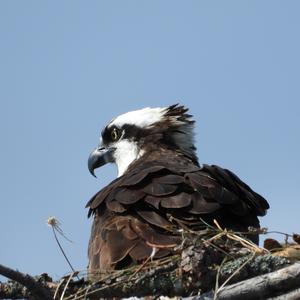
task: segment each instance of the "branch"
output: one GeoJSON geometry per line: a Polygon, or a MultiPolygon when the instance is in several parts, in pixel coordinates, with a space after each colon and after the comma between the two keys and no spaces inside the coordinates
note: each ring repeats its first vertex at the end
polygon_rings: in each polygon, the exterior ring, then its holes
{"type": "MultiPolygon", "coordinates": [[[[175,295],[183,295],[187,296],[187,291],[183,285],[187,282],[181,278],[175,268],[177,262],[173,261],[165,265],[160,266],[135,278],[130,278],[128,272],[123,271],[115,275],[115,280],[106,278],[102,283],[98,282],[92,285],[88,282],[79,281],[75,281],[69,284],[66,276],[65,283],[60,288],[62,291],[67,285],[67,292],[63,299],[67,300],[78,299],[99,299],[132,297],[130,296],[141,297],[159,295],[166,295],[170,296],[175,295]],[[117,282],[121,279],[120,283],[117,282]]],[[[299,299],[300,293],[300,262],[268,274],[262,275],[227,286],[223,287],[216,295],[211,291],[192,298],[196,300],[211,300],[215,299],[222,300],[238,300],[242,298],[244,300],[254,299],[279,300],[290,300],[299,299]]],[[[17,297],[6,296],[12,299],[22,298],[31,299],[27,294],[21,294],[17,297]]],[[[52,291],[58,290],[58,283],[52,283],[52,291]]],[[[61,299],[61,293],[58,293],[56,299],[61,299]]],[[[189,287],[194,289],[197,283],[195,283],[189,287]]],[[[191,298],[181,298],[187,300],[191,298]]],[[[39,299],[48,299],[46,298],[36,298],[39,299]]]]}
{"type": "Polygon", "coordinates": [[[192,299],[196,300],[212,300],[216,299],[221,300],[240,300],[241,298],[244,300],[260,299],[273,300],[291,300],[300,299],[300,263],[296,263],[292,265],[274,272],[259,276],[230,285],[225,287],[215,295],[213,291],[211,291],[200,295],[192,299]]]}
{"type": "MultiPolygon", "coordinates": [[[[300,288],[300,263],[296,263],[290,266],[271,273],[255,277],[223,288],[218,294],[218,300],[237,300],[241,299],[241,296],[244,300],[257,299],[266,299],[283,294],[285,298],[289,293],[291,297],[300,294],[299,290],[300,288]]],[[[284,299],[279,297],[278,299],[284,299]]]]}
{"type": "Polygon", "coordinates": [[[172,256],[155,260],[150,260],[141,265],[136,265],[126,269],[103,274],[89,274],[87,278],[93,281],[83,279],[76,280],[77,272],[64,277],[58,282],[53,282],[43,275],[39,278],[29,276],[0,265],[0,273],[20,284],[15,284],[11,282],[0,284],[0,299],[21,299],[48,300],[53,299],[51,295],[56,299],[72,300],[77,299],[121,298],[154,296],[180,296],[184,297],[202,294],[195,299],[204,299],[208,300],[217,299],[221,300],[250,299],[268,299],[274,296],[276,300],[289,299],[296,299],[300,292],[300,262],[292,265],[289,259],[273,255],[269,252],[234,234],[220,229],[218,233],[205,238],[199,234],[183,235],[183,242],[177,253],[172,256]],[[21,284],[27,288],[20,287],[21,284]]]}
{"type": "MultiPolygon", "coordinates": [[[[39,282],[36,280],[31,276],[30,275],[19,272],[0,264],[0,274],[10,279],[19,283],[24,286],[28,289],[28,292],[23,291],[23,293],[20,289],[16,294],[17,295],[13,295],[13,293],[10,293],[9,298],[14,299],[18,299],[19,295],[26,296],[23,294],[27,294],[27,296],[31,294],[36,300],[49,300],[53,299],[49,290],[39,282]]],[[[1,295],[6,291],[7,293],[7,289],[2,283],[0,286],[0,295],[1,295]]]]}

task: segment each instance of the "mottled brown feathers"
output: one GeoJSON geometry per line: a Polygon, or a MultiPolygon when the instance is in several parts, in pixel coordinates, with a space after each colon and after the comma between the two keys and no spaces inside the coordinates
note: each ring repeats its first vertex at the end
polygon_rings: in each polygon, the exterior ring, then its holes
{"type": "MultiPolygon", "coordinates": [[[[231,172],[216,166],[205,165],[201,168],[186,156],[170,150],[164,150],[141,158],[129,168],[127,172],[95,195],[88,203],[89,213],[94,215],[94,220],[89,247],[89,271],[105,271],[123,268],[133,263],[141,262],[152,254],[155,258],[169,255],[180,241],[181,234],[178,230],[184,228],[198,229],[203,225],[200,221],[200,217],[211,224],[216,218],[220,225],[226,227],[245,232],[249,226],[259,227],[258,216],[264,215],[269,206],[265,199],[256,193],[231,172]]],[[[258,238],[254,236],[253,240],[257,242],[258,238]]]]}

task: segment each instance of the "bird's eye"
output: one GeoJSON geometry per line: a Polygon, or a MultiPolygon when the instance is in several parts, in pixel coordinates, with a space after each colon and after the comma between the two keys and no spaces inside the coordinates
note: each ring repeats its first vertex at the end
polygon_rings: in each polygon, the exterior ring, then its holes
{"type": "Polygon", "coordinates": [[[111,135],[112,141],[117,141],[121,136],[121,132],[118,128],[114,128],[111,132],[111,135]]]}

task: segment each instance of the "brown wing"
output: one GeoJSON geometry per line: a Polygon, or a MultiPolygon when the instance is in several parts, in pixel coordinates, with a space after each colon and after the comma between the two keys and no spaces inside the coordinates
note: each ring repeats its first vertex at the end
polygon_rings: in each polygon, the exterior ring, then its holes
{"type": "MultiPolygon", "coordinates": [[[[205,165],[201,168],[188,163],[179,167],[176,163],[170,161],[166,163],[153,161],[138,165],[130,171],[110,184],[92,198],[87,205],[90,209],[89,214],[95,215],[89,246],[89,266],[90,270],[106,271],[110,269],[118,269],[143,260],[152,255],[158,257],[170,254],[175,246],[180,242],[180,235],[177,229],[186,228],[199,229],[203,224],[202,220],[212,223],[215,218],[221,226],[240,231],[246,231],[248,226],[259,227],[258,215],[264,215],[269,206],[265,199],[253,191],[235,175],[231,172],[216,166],[205,165]]],[[[258,242],[257,236],[253,241],[258,242]]]]}

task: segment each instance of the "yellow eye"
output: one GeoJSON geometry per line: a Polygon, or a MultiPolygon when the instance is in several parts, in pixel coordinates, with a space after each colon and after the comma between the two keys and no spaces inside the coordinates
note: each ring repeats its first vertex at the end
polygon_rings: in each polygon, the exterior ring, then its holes
{"type": "Polygon", "coordinates": [[[120,130],[116,128],[115,128],[111,131],[111,135],[112,141],[116,141],[120,138],[121,134],[120,130]]]}

